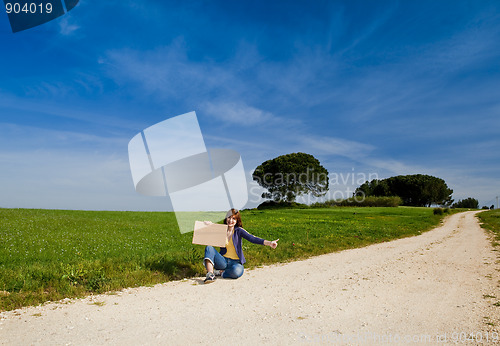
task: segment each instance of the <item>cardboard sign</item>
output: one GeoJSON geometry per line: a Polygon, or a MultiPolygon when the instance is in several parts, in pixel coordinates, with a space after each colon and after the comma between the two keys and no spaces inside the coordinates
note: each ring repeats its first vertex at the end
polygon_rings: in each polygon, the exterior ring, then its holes
{"type": "Polygon", "coordinates": [[[227,225],[221,224],[211,224],[207,225],[201,221],[195,221],[193,237],[192,243],[202,245],[208,245],[220,247],[226,247],[227,225]]]}

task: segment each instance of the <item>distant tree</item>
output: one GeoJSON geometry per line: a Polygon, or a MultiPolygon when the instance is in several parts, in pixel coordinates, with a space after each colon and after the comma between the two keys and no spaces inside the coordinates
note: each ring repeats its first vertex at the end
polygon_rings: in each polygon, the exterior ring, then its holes
{"type": "Polygon", "coordinates": [[[252,175],[253,180],[268,191],[262,194],[262,197],[278,201],[293,202],[298,196],[309,193],[316,197],[324,195],[328,190],[329,179],[328,178],[328,172],[315,157],[309,154],[299,152],[283,155],[264,162],[256,168],[252,175]]]}
{"type": "Polygon", "coordinates": [[[478,200],[471,197],[470,197],[463,200],[460,200],[452,205],[452,208],[466,208],[477,209],[479,208],[479,204],[478,200]]]}
{"type": "Polygon", "coordinates": [[[494,205],[491,205],[490,208],[490,210],[495,209],[494,205]]]}
{"type": "Polygon", "coordinates": [[[356,189],[355,195],[374,196],[398,196],[403,200],[403,205],[412,206],[427,206],[436,205],[449,206],[454,202],[451,197],[453,190],[448,188],[444,180],[439,178],[427,175],[418,174],[412,175],[396,176],[381,180],[374,180],[366,182],[356,189]]]}
{"type": "Polygon", "coordinates": [[[484,205],[481,209],[485,210],[489,210],[489,207],[485,206],[484,205]]]}

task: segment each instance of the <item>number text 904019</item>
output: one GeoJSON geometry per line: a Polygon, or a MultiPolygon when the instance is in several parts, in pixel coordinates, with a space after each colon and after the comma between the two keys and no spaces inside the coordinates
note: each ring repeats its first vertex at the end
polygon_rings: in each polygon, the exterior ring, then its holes
{"type": "Polygon", "coordinates": [[[41,14],[46,13],[48,14],[52,12],[53,8],[52,3],[49,2],[44,4],[42,3],[37,3],[33,2],[31,3],[26,3],[22,4],[18,3],[6,3],[5,6],[7,14],[15,13],[16,14],[24,13],[27,14],[41,14]]]}

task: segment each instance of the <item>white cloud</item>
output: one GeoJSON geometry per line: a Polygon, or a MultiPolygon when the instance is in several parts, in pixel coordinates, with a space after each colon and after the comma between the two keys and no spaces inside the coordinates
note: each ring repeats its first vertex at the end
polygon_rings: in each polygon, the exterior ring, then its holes
{"type": "Polygon", "coordinates": [[[414,165],[408,165],[407,163],[392,159],[388,159],[372,157],[370,157],[363,161],[366,164],[377,169],[387,176],[398,175],[421,174],[426,174],[424,172],[428,172],[430,169],[414,165]]]}
{"type": "Polygon", "coordinates": [[[59,30],[61,34],[65,36],[69,36],[73,34],[79,29],[80,29],[80,26],[74,23],[74,18],[68,13],[66,13],[63,17],[59,19],[59,30]]]}
{"type": "Polygon", "coordinates": [[[62,148],[69,150],[82,150],[96,148],[103,148],[115,150],[121,146],[127,144],[127,139],[115,136],[106,136],[98,135],[86,132],[78,132],[74,131],[49,129],[26,125],[19,125],[4,123],[0,123],[0,128],[2,132],[2,136],[0,139],[0,145],[10,148],[9,153],[13,153],[24,150],[24,148],[32,148],[32,150],[47,149],[53,149],[58,150],[62,148]]]}
{"type": "Polygon", "coordinates": [[[388,21],[393,15],[398,5],[392,5],[390,8],[386,9],[381,13],[376,13],[378,14],[374,16],[374,20],[370,23],[361,27],[362,31],[353,39],[349,45],[341,50],[338,54],[342,55],[357,47],[359,44],[364,42],[370,39],[378,29],[388,21]]]}
{"type": "Polygon", "coordinates": [[[314,152],[320,155],[337,155],[357,160],[361,160],[369,155],[375,148],[371,145],[346,139],[331,137],[319,136],[312,133],[308,135],[301,134],[298,138],[299,145],[303,146],[307,151],[314,152]]]}
{"type": "Polygon", "coordinates": [[[126,49],[108,51],[104,57],[99,58],[100,64],[108,64],[107,74],[118,84],[131,84],[137,90],[143,93],[152,94],[162,99],[181,98],[185,99],[187,95],[205,95],[213,90],[226,91],[230,89],[230,85],[234,86],[235,82],[231,72],[215,63],[190,61],[186,54],[186,44],[182,38],[178,38],[169,46],[160,47],[153,50],[140,52],[126,49]]]}
{"type": "MultiPolygon", "coordinates": [[[[138,129],[144,124],[138,120],[126,120],[118,115],[110,115],[102,105],[97,109],[92,109],[89,105],[84,103],[81,105],[71,104],[71,106],[64,102],[50,100],[56,95],[62,96],[67,94],[61,95],[61,90],[57,91],[57,84],[52,84],[47,84],[50,88],[54,90],[54,94],[46,95],[44,93],[36,92],[37,98],[30,98],[15,96],[11,94],[0,91],[0,110],[4,116],[14,119],[19,116],[20,120],[25,115],[31,116],[35,115],[46,115],[82,121],[86,123],[99,125],[104,128],[108,128],[112,127],[124,129],[138,129]],[[44,98],[41,100],[37,97],[44,98]]],[[[66,88],[61,85],[61,89],[66,88]]],[[[115,108],[113,113],[117,113],[115,108]]],[[[6,126],[3,122],[2,126],[6,126]]],[[[64,97],[59,98],[64,100],[64,97]]]]}
{"type": "Polygon", "coordinates": [[[207,102],[203,104],[203,111],[206,113],[211,115],[215,118],[229,124],[238,124],[253,125],[260,124],[271,125],[280,120],[271,113],[245,104],[241,102],[207,102]]]}

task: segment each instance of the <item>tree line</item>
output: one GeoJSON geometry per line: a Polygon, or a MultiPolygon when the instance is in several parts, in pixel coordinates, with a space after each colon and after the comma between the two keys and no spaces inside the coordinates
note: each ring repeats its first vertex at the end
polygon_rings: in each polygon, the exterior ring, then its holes
{"type": "MultiPolygon", "coordinates": [[[[279,156],[264,162],[255,169],[252,175],[254,181],[267,190],[261,196],[273,201],[292,203],[300,196],[309,193],[316,197],[324,196],[328,190],[328,172],[313,155],[298,152],[279,156]]],[[[449,188],[443,179],[425,174],[414,174],[412,175],[400,175],[384,179],[375,179],[364,183],[355,190],[353,197],[358,199],[372,197],[400,197],[404,206],[427,206],[436,205],[455,208],[480,208],[477,200],[471,197],[454,203],[452,198],[453,190],[449,188]]]]}
{"type": "Polygon", "coordinates": [[[381,180],[376,179],[369,182],[366,182],[356,189],[355,196],[377,196],[381,197],[392,196],[398,196],[403,200],[403,205],[410,206],[425,206],[429,207],[433,205],[451,206],[453,202],[452,196],[453,190],[449,188],[443,179],[428,175],[418,174],[413,175],[401,175],[381,180]]]}

